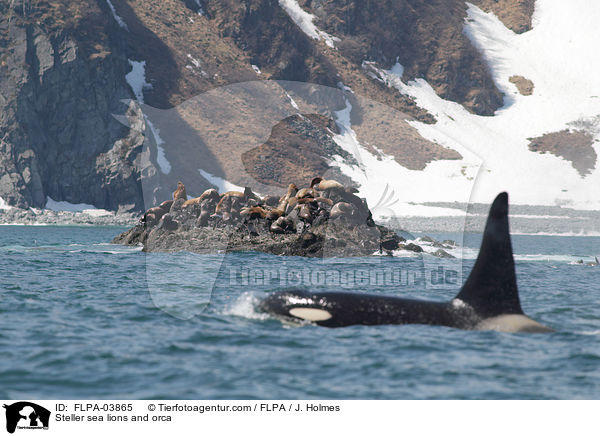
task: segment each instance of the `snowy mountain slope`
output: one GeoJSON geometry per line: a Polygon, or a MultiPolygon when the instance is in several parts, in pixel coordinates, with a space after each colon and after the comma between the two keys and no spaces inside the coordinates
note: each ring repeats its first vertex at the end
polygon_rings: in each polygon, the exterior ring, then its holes
{"type": "Polygon", "coordinates": [[[177,181],[182,179],[195,194],[211,186],[253,186],[261,193],[272,193],[292,182],[305,183],[318,173],[347,182],[350,177],[378,216],[455,215],[462,213],[430,203],[487,202],[500,190],[510,190],[512,203],[598,208],[593,187],[599,183],[600,84],[597,73],[600,61],[594,45],[599,39],[600,6],[588,1],[537,0],[532,18],[534,0],[475,0],[389,1],[228,0],[223,2],[104,0],[82,0],[83,8],[67,0],[29,5],[18,1],[0,5],[0,185],[1,206],[42,207],[50,198],[115,210],[119,208],[138,210],[169,197],[177,181]],[[148,199],[143,184],[153,186],[148,199]],[[131,129],[115,123],[115,116],[131,129]]]}
{"type": "MultiPolygon", "coordinates": [[[[600,182],[600,166],[596,164],[590,174],[583,176],[566,160],[557,156],[532,152],[528,147],[531,138],[565,129],[586,131],[595,141],[590,144],[596,153],[600,153],[600,77],[597,73],[600,62],[600,54],[595,48],[596,41],[600,40],[600,4],[586,1],[562,2],[558,0],[539,0],[536,4],[532,30],[519,35],[506,28],[493,14],[484,12],[470,4],[464,31],[484,55],[497,85],[505,94],[505,105],[489,118],[467,112],[460,104],[441,99],[425,80],[419,79],[406,83],[402,82],[402,66],[398,64],[389,70],[372,68],[386,83],[415,98],[418,104],[437,117],[437,124],[412,123],[424,137],[457,150],[467,149],[483,160],[481,170],[474,183],[470,201],[486,203],[500,190],[510,191],[512,203],[548,205],[562,205],[583,209],[600,209],[600,196],[596,193],[600,182]],[[534,90],[531,96],[522,96],[508,78],[520,74],[534,83],[534,90]]],[[[438,174],[440,162],[435,162],[422,171],[427,183],[437,188],[426,197],[458,202],[471,183],[464,177],[451,184],[446,174],[438,174]]],[[[374,173],[386,172],[384,163],[374,162],[370,170],[374,173]]],[[[390,177],[392,187],[398,192],[405,182],[390,177]]],[[[403,209],[399,208],[395,212],[403,215],[403,209]]]]}

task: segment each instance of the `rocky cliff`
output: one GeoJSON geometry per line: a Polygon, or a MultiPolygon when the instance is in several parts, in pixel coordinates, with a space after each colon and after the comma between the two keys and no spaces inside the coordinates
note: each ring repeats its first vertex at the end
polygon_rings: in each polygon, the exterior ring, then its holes
{"type": "MultiPolygon", "coordinates": [[[[160,0],[82,0],[78,1],[0,0],[0,195],[8,204],[21,207],[44,207],[47,199],[91,204],[108,210],[139,211],[144,210],[143,180],[153,180],[153,186],[174,185],[179,174],[161,167],[158,135],[148,135],[148,126],[138,104],[142,102],[157,109],[172,109],[196,95],[230,84],[263,79],[291,80],[335,87],[342,86],[399,112],[402,120],[434,123],[436,118],[417,106],[412,98],[383,83],[368,66],[389,69],[398,62],[404,66],[403,79],[425,77],[439,95],[462,104],[468,111],[489,116],[502,104],[502,95],[494,84],[484,60],[463,32],[466,10],[465,2],[450,0],[423,1],[253,0],[160,0]],[[314,34],[305,25],[306,19],[317,26],[314,34]],[[126,116],[127,126],[113,116],[126,116]]],[[[332,119],[321,115],[306,119],[290,118],[274,126],[270,140],[243,156],[245,168],[258,180],[282,186],[299,172],[298,150],[308,150],[306,173],[325,172],[334,156],[345,156],[330,140],[336,134],[332,119]],[[264,156],[276,154],[279,163],[275,169],[266,169],[264,156]],[[300,147],[291,147],[286,139],[295,137],[300,147]]],[[[386,151],[408,168],[420,168],[435,159],[458,159],[460,154],[420,137],[408,123],[395,122],[390,134],[399,140],[386,151]],[[418,144],[417,153],[402,148],[404,144],[418,144]]],[[[517,32],[529,29],[534,0],[473,1],[496,14],[517,32]]],[[[369,137],[379,127],[364,120],[354,121],[358,136],[369,137]]],[[[214,186],[214,182],[199,174],[189,182],[195,192],[214,186]]],[[[152,202],[167,198],[169,193],[155,190],[152,202]]],[[[210,150],[222,168],[219,145],[210,150]]],[[[165,146],[166,161],[178,161],[165,146]]],[[[234,178],[223,168],[223,179],[234,178]]]]}

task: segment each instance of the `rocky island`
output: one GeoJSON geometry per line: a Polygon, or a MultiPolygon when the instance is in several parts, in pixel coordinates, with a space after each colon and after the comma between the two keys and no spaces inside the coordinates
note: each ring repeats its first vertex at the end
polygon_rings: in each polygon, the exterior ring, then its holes
{"type": "Polygon", "coordinates": [[[208,189],[199,197],[188,199],[184,184],[179,182],[173,198],[147,210],[135,226],[115,238],[112,243],[130,245],[143,245],[146,252],[183,250],[201,253],[228,251],[258,251],[280,255],[315,257],[362,256],[377,253],[390,253],[395,250],[423,251],[421,247],[407,241],[392,230],[375,223],[365,200],[357,196],[354,189],[345,187],[335,180],[324,180],[317,176],[305,187],[299,188],[294,184],[290,184],[285,194],[280,197],[272,196],[261,197],[247,187],[242,191],[230,191],[221,194],[214,189],[208,189]]]}

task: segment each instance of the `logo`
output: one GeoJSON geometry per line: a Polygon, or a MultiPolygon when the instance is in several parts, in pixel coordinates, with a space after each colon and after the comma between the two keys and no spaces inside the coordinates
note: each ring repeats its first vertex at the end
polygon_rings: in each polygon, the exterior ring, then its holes
{"type": "Polygon", "coordinates": [[[14,433],[16,429],[48,429],[51,412],[43,407],[31,402],[17,402],[13,404],[3,406],[6,410],[6,428],[9,433],[14,433]]]}

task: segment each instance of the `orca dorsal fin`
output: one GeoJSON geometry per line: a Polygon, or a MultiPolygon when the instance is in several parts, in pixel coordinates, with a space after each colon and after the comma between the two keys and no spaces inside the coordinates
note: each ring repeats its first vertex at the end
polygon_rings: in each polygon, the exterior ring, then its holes
{"type": "Polygon", "coordinates": [[[456,298],[470,305],[478,315],[485,318],[505,314],[523,314],[519,299],[513,255],[508,222],[508,196],[507,192],[502,192],[496,198],[491,206],[484,232],[479,254],[470,274],[456,298]]]}

